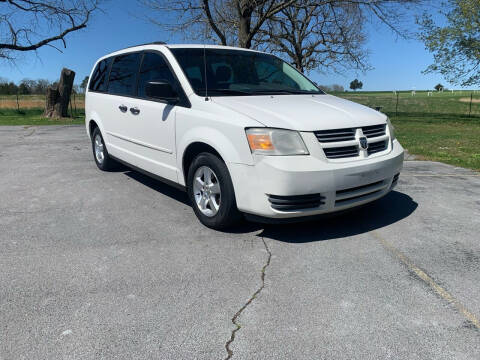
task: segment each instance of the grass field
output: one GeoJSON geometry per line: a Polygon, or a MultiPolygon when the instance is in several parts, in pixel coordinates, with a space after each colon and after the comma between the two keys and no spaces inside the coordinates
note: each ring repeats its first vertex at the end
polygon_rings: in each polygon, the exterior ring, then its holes
{"type": "Polygon", "coordinates": [[[19,112],[15,109],[0,109],[0,125],[57,125],[80,124],[84,124],[85,122],[84,109],[78,110],[78,111],[75,117],[71,118],[51,119],[47,118],[43,116],[44,109],[24,109],[19,112]]]}
{"type": "MultiPolygon", "coordinates": [[[[397,138],[408,151],[422,159],[445,162],[453,165],[471,168],[480,171],[480,94],[474,94],[472,104],[470,109],[470,91],[456,92],[433,93],[430,97],[426,92],[417,92],[413,97],[410,92],[399,92],[397,105],[397,95],[391,92],[354,92],[332,94],[373,108],[381,106],[381,111],[389,116],[396,129],[397,138]]],[[[23,96],[19,98],[20,113],[16,110],[17,104],[15,96],[0,96],[0,125],[42,125],[65,124],[84,124],[84,96],[77,96],[73,109],[76,117],[56,120],[45,119],[42,115],[44,103],[44,96],[23,96]]]]}
{"type": "Polygon", "coordinates": [[[431,160],[444,162],[452,165],[465,167],[477,170],[480,170],[480,117],[470,117],[458,115],[443,114],[399,113],[398,117],[392,116],[391,119],[396,131],[396,136],[402,144],[411,154],[415,154],[421,159],[431,160]]]}
{"type": "Polygon", "coordinates": [[[333,94],[335,95],[373,108],[380,107],[382,112],[392,114],[397,112],[402,113],[435,114],[446,114],[469,115],[470,111],[470,96],[473,95],[471,110],[471,115],[476,115],[480,116],[480,93],[474,93],[471,91],[457,91],[453,93],[447,91],[439,93],[434,92],[429,96],[427,91],[417,91],[414,97],[410,92],[399,92],[395,94],[392,92],[352,92],[333,94]],[[397,103],[397,95],[398,97],[398,106],[397,103]]]}

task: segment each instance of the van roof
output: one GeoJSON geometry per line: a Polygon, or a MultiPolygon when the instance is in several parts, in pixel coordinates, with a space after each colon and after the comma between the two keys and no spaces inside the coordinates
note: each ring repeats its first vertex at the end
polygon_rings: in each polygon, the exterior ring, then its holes
{"type": "Polygon", "coordinates": [[[173,49],[177,48],[186,49],[196,49],[200,48],[215,49],[223,49],[236,50],[243,51],[260,52],[260,51],[250,49],[235,47],[219,45],[195,44],[168,44],[164,42],[159,41],[149,43],[136,45],[124,48],[105,55],[98,59],[97,62],[107,58],[115,56],[120,55],[129,51],[139,51],[151,49],[160,47],[173,49]]]}
{"type": "Polygon", "coordinates": [[[222,49],[241,50],[246,51],[259,52],[256,50],[248,49],[244,48],[228,46],[221,45],[217,45],[197,44],[166,44],[165,46],[169,48],[197,48],[218,49],[222,49]]]}
{"type": "Polygon", "coordinates": [[[189,49],[187,48],[196,49],[194,48],[220,49],[241,50],[246,51],[259,52],[257,50],[228,46],[219,45],[199,44],[168,44],[162,41],[158,41],[154,42],[135,45],[120,49],[104,56],[104,57],[108,57],[114,55],[124,52],[126,50],[133,50],[136,48],[140,48],[137,50],[154,47],[165,47],[173,49],[176,48],[182,48],[189,49]]]}

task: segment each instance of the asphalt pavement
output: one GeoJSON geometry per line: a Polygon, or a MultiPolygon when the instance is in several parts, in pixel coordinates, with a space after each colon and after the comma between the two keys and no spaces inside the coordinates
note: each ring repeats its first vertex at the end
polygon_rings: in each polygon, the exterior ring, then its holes
{"type": "Polygon", "coordinates": [[[218,232],[205,228],[196,219],[184,193],[128,169],[109,173],[98,171],[83,126],[49,126],[43,127],[0,127],[0,359],[332,359],[480,359],[480,173],[435,162],[407,161],[396,190],[377,202],[341,216],[320,218],[308,223],[273,225],[247,223],[229,232],[218,232]]]}

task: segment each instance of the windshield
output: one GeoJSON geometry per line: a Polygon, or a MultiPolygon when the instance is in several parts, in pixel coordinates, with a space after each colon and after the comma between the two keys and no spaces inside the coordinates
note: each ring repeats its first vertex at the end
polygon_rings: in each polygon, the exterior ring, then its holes
{"type": "Polygon", "coordinates": [[[221,49],[183,48],[172,48],[171,50],[183,70],[196,94],[202,96],[206,96],[206,87],[209,96],[238,96],[284,94],[324,94],[316,85],[287,63],[276,57],[271,55],[249,51],[221,49]],[[206,70],[204,60],[204,50],[206,61],[206,70]],[[205,72],[207,79],[205,83],[205,72]]]}

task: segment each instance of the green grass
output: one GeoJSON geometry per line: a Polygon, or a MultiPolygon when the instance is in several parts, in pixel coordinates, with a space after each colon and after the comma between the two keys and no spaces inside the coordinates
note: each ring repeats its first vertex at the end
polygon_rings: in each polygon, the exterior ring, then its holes
{"type": "Polygon", "coordinates": [[[63,125],[80,124],[84,124],[85,120],[84,114],[82,110],[77,111],[77,116],[74,118],[50,119],[43,117],[43,109],[27,109],[18,111],[14,109],[0,109],[0,126],[3,125],[63,125]]]}
{"type": "Polygon", "coordinates": [[[391,116],[397,138],[401,143],[411,154],[415,154],[421,159],[438,161],[457,166],[469,168],[480,171],[480,117],[469,117],[452,114],[436,115],[420,113],[399,113],[398,117],[391,116]]]}

